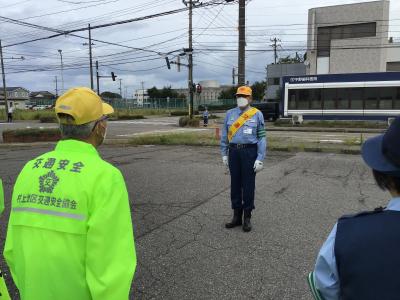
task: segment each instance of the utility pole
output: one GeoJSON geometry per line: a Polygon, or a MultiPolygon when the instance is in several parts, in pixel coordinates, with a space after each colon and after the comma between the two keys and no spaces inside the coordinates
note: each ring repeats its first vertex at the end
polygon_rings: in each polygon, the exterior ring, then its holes
{"type": "Polygon", "coordinates": [[[236,82],[235,80],[236,74],[235,66],[234,68],[233,66],[232,73],[232,85],[235,86],[236,82]]]}
{"type": "Polygon", "coordinates": [[[245,54],[246,40],[245,32],[246,20],[245,12],[246,8],[245,6],[246,4],[246,0],[239,0],[239,39],[238,60],[238,83],[240,86],[245,84],[245,68],[246,52],[245,54]]]}
{"type": "Polygon", "coordinates": [[[121,97],[122,99],[122,79],[121,78],[117,80],[119,80],[119,89],[121,97]]]}
{"type": "Polygon", "coordinates": [[[2,72],[3,90],[5,106],[5,115],[7,119],[8,107],[7,95],[6,86],[6,82],[5,75],[4,64],[2,48],[1,39],[0,42],[0,54],[1,68],[2,72]]]}
{"type": "Polygon", "coordinates": [[[275,38],[269,40],[274,43],[270,46],[274,49],[274,63],[277,64],[278,55],[277,54],[277,48],[281,45],[277,45],[279,44],[277,43],[281,41],[275,37],[275,38]]]}
{"type": "Polygon", "coordinates": [[[58,79],[56,75],[55,77],[55,88],[56,98],[58,98],[58,79]]]}
{"type": "Polygon", "coordinates": [[[61,63],[61,74],[62,86],[61,93],[65,92],[64,91],[64,83],[63,68],[63,63],[62,50],[60,49],[58,49],[59,55],[60,53],[61,63]]]}
{"type": "Polygon", "coordinates": [[[99,69],[98,62],[97,59],[95,63],[96,65],[96,73],[97,89],[97,93],[100,97],[100,93],[99,80],[99,69]]]}
{"type": "Polygon", "coordinates": [[[92,91],[94,89],[93,76],[93,72],[92,55],[92,44],[91,33],[91,29],[90,24],[88,24],[89,40],[89,47],[90,65],[90,79],[91,87],[92,91]]]}
{"type": "Polygon", "coordinates": [[[192,30],[193,22],[193,5],[199,2],[198,0],[183,0],[183,3],[187,6],[189,6],[189,48],[187,49],[188,55],[188,63],[189,71],[188,78],[189,100],[189,117],[193,119],[194,104],[194,100],[193,79],[193,28],[192,30]]]}

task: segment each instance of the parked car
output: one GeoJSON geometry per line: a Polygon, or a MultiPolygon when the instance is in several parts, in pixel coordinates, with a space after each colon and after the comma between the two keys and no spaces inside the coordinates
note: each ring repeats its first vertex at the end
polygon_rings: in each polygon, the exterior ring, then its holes
{"type": "Polygon", "coordinates": [[[255,107],[260,110],[263,114],[265,120],[268,121],[270,120],[275,121],[279,118],[279,102],[256,102],[252,103],[252,106],[255,107]]]}

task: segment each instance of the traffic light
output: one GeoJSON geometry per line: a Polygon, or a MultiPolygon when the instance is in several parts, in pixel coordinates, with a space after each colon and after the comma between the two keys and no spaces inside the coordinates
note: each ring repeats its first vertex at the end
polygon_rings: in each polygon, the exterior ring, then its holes
{"type": "Polygon", "coordinates": [[[200,94],[201,94],[202,90],[202,86],[200,84],[196,84],[196,87],[195,88],[197,93],[200,94]]]}
{"type": "Polygon", "coordinates": [[[113,81],[115,81],[115,80],[117,76],[113,73],[115,72],[111,72],[111,76],[113,81]]]}
{"type": "Polygon", "coordinates": [[[171,69],[169,58],[166,56],[165,58],[168,69],[171,69]]]}

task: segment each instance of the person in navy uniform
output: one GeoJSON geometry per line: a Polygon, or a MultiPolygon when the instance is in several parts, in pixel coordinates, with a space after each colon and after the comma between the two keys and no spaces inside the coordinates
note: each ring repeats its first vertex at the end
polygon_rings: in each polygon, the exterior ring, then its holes
{"type": "Polygon", "coordinates": [[[332,231],[323,245],[318,255],[314,271],[309,276],[309,282],[315,299],[334,300],[338,299],[345,300],[391,300],[400,299],[400,257],[399,253],[400,245],[400,118],[396,118],[385,134],[367,140],[362,147],[362,156],[365,162],[371,169],[377,185],[383,190],[388,191],[392,198],[386,208],[378,208],[372,211],[355,214],[341,217],[334,226],[332,231]]]}
{"type": "Polygon", "coordinates": [[[203,126],[206,127],[208,126],[209,113],[207,107],[206,107],[204,112],[203,113],[203,126]]]}
{"type": "Polygon", "coordinates": [[[252,97],[252,91],[250,87],[242,86],[237,89],[237,107],[228,111],[222,128],[221,143],[221,151],[223,164],[228,167],[231,175],[231,204],[233,211],[233,216],[232,221],[224,225],[227,228],[232,228],[243,225],[243,231],[248,232],[252,230],[251,221],[251,214],[254,209],[255,183],[256,173],[262,170],[263,166],[263,161],[266,154],[266,134],[263,114],[256,109],[251,107],[252,97]],[[240,117],[247,119],[243,122],[238,121],[240,117]],[[233,135],[232,128],[233,124],[236,130],[233,135]]]}

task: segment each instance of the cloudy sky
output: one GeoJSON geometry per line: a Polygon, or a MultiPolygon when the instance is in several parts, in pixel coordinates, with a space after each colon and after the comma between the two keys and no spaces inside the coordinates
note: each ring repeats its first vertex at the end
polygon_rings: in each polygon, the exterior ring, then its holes
{"type": "MultiPolygon", "coordinates": [[[[100,29],[92,30],[92,37],[96,40],[93,46],[93,60],[99,60],[101,75],[109,75],[112,70],[122,81],[122,92],[130,95],[144,82],[145,87],[170,85],[177,88],[187,86],[187,70],[184,66],[179,73],[174,65],[168,71],[164,58],[165,53],[174,52],[168,56],[173,61],[179,50],[188,47],[188,12],[182,12],[177,14],[100,29]],[[123,46],[115,46],[103,43],[101,41],[116,43],[123,46]],[[145,52],[131,48],[144,48],[145,52]]],[[[14,46],[6,46],[21,42],[52,35],[52,32],[15,24],[3,19],[0,23],[0,36],[4,49],[8,86],[22,86],[32,91],[43,90],[54,92],[56,75],[61,88],[60,56],[57,49],[62,49],[64,64],[64,89],[77,85],[90,86],[88,45],[83,45],[87,40],[77,37],[65,36],[14,46]],[[24,56],[25,60],[11,60],[20,56],[24,56]]],[[[284,1],[250,0],[247,5],[247,56],[246,79],[251,82],[265,79],[265,66],[273,60],[273,54],[270,39],[276,37],[282,41],[279,56],[293,55],[297,51],[304,52],[307,34],[307,14],[309,8],[368,1],[338,0],[288,0],[284,1]],[[257,52],[251,50],[263,50],[257,52]]],[[[0,16],[33,24],[64,30],[86,27],[89,22],[92,26],[150,15],[184,7],[182,0],[166,0],[160,1],[140,0],[0,0],[0,16]]],[[[213,79],[228,85],[232,80],[232,68],[237,66],[237,26],[238,4],[207,7],[195,9],[193,21],[194,31],[194,81],[213,79]]],[[[400,41],[400,1],[391,0],[390,29],[389,35],[400,41]]],[[[103,77],[100,84],[102,91],[108,90],[118,92],[119,83],[103,77]]],[[[87,31],[75,33],[83,37],[87,37],[87,31]]],[[[184,56],[180,62],[187,62],[184,56]]],[[[213,0],[202,0],[206,3],[213,0]]]]}

